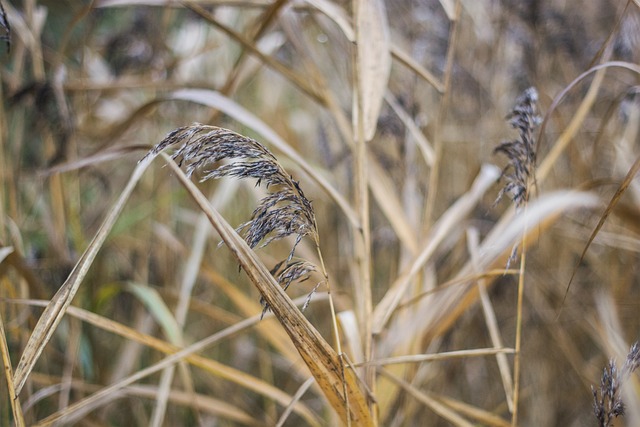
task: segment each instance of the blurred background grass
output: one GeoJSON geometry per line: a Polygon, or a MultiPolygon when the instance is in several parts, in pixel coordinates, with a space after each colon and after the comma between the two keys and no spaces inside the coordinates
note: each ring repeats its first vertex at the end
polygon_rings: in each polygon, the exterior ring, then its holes
{"type": "MultiPolygon", "coordinates": [[[[355,197],[351,122],[353,45],[335,17],[350,21],[352,6],[349,2],[233,0],[181,2],[125,1],[44,1],[3,1],[11,28],[10,50],[0,45],[2,103],[0,109],[0,245],[14,250],[0,262],[0,310],[14,367],[41,311],[24,299],[49,299],[68,275],[144,153],[173,129],[196,121],[223,127],[265,141],[249,113],[268,125],[351,202],[355,197]],[[210,96],[207,90],[223,95],[226,108],[213,109],[196,96],[210,96]],[[242,121],[227,112],[233,102],[243,107],[242,121]]],[[[502,141],[516,137],[505,120],[519,93],[530,85],[538,88],[542,115],[578,75],[605,59],[638,63],[640,52],[640,14],[637,3],[621,1],[395,1],[385,2],[391,45],[419,65],[411,68],[395,54],[375,138],[366,146],[373,175],[371,212],[371,287],[374,307],[427,241],[436,221],[467,191],[484,163],[505,164],[492,150],[502,141]],[[417,127],[436,154],[430,165],[407,126],[407,120],[417,127]],[[409,226],[411,239],[402,238],[396,222],[409,226]],[[405,112],[404,122],[389,101],[405,112]]],[[[594,103],[533,198],[562,189],[590,190],[602,198],[601,208],[573,210],[543,228],[529,246],[525,271],[520,424],[531,426],[593,426],[591,384],[597,384],[607,358],[637,339],[640,326],[638,281],[640,187],[634,180],[579,266],[560,317],[556,318],[567,284],[599,216],[638,155],[638,73],[608,67],[594,103]]],[[[73,305],[175,345],[168,331],[185,275],[197,272],[185,325],[179,328],[183,344],[201,339],[260,312],[259,295],[212,231],[195,267],[186,263],[194,253],[198,236],[211,230],[198,222],[198,210],[166,168],[157,163],[146,173],[87,275],[73,305]]],[[[268,384],[292,396],[308,375],[285,338],[269,336],[278,325],[268,318],[200,353],[205,358],[235,369],[231,379],[191,366],[192,388],[182,374],[174,380],[163,425],[273,425],[284,411],[270,390],[260,392],[238,383],[237,372],[245,372],[253,384],[268,384]]],[[[30,425],[100,389],[159,360],[158,350],[69,315],[62,322],[19,398],[30,425]]],[[[454,399],[507,420],[511,419],[495,357],[484,356],[411,364],[394,373],[436,399],[454,399]]],[[[339,313],[353,310],[358,277],[352,228],[344,212],[293,159],[274,150],[282,164],[299,180],[316,211],[323,251],[339,313]]],[[[373,339],[380,355],[417,354],[492,347],[481,307],[474,297],[448,325],[426,331],[409,326],[423,322],[421,310],[398,312],[408,335],[400,348],[384,333],[373,339]]],[[[476,228],[482,240],[508,211],[509,202],[493,203],[501,187],[496,184],[441,243],[412,283],[412,295],[433,291],[456,276],[470,259],[465,229],[476,228]]],[[[152,425],[160,374],[150,376],[75,421],[80,425],[152,425]]],[[[377,391],[380,402],[380,425],[450,425],[454,422],[408,392],[379,377],[377,391]]],[[[248,219],[261,192],[250,183],[205,182],[200,186],[234,227],[248,219]]],[[[577,84],[547,118],[537,157],[543,160],[573,118],[593,81],[593,74],[577,84]]],[[[489,292],[505,347],[515,346],[517,277],[506,275],[490,280],[489,292]]],[[[285,425],[331,425],[336,422],[319,392],[312,387],[300,400],[312,415],[291,414],[285,425]]],[[[305,314],[331,343],[330,318],[322,289],[305,314]]],[[[12,412],[4,384],[0,389],[0,425],[10,425],[12,412]]],[[[287,248],[274,247],[259,254],[271,266],[287,248]]],[[[314,285],[305,283],[290,290],[290,295],[304,297],[314,285]]],[[[480,424],[501,425],[496,421],[477,419],[458,407],[452,410],[480,424]]],[[[502,269],[502,260],[486,267],[502,269]]]]}

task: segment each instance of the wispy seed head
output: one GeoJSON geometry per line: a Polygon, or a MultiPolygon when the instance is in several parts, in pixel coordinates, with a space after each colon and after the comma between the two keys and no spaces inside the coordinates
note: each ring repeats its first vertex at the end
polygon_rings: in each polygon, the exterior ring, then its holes
{"type": "Polygon", "coordinates": [[[507,181],[506,185],[500,192],[498,196],[498,202],[505,193],[509,195],[518,208],[528,200],[530,185],[534,177],[533,175],[536,161],[536,141],[534,133],[541,122],[541,118],[537,112],[538,93],[536,89],[532,87],[525,90],[516,100],[516,104],[507,117],[510,125],[518,131],[519,135],[517,139],[501,143],[494,151],[506,155],[509,163],[502,172],[507,181]]]}
{"type": "MultiPolygon", "coordinates": [[[[172,157],[179,165],[184,167],[189,177],[196,171],[203,172],[202,181],[226,177],[256,180],[256,185],[264,184],[268,194],[260,200],[249,221],[239,226],[236,231],[241,234],[251,248],[263,247],[276,240],[284,239],[289,236],[295,236],[294,243],[286,259],[276,265],[271,273],[285,290],[294,282],[305,281],[311,271],[316,271],[315,266],[308,262],[294,259],[296,247],[305,236],[311,236],[317,244],[318,238],[315,216],[311,203],[304,194],[299,184],[281,166],[274,155],[264,146],[256,140],[241,135],[227,129],[196,123],[173,130],[146,156],[157,154],[169,147],[177,147],[172,157]]],[[[264,313],[268,308],[265,303],[264,313]]]]}

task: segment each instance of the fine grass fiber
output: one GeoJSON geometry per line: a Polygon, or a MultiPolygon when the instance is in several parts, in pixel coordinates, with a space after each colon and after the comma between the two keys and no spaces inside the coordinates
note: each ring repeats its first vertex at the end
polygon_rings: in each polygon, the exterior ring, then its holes
{"type": "Polygon", "coordinates": [[[89,2],[0,0],[0,349],[4,374],[0,386],[0,425],[399,426],[592,426],[640,425],[639,365],[640,141],[640,5],[637,1],[551,2],[432,0],[421,1],[173,1],[97,0],[89,2]]]}

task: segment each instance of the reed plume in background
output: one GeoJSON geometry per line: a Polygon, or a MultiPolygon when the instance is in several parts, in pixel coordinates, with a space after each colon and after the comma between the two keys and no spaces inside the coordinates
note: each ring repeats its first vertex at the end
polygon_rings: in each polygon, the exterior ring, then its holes
{"type": "MultiPolygon", "coordinates": [[[[508,164],[504,167],[500,178],[506,178],[506,183],[499,193],[494,204],[498,203],[506,193],[514,203],[518,212],[528,201],[531,189],[535,182],[536,152],[537,147],[535,132],[541,122],[541,118],[538,114],[538,93],[535,87],[530,87],[521,93],[516,100],[515,105],[507,116],[510,125],[518,131],[519,138],[503,142],[494,149],[494,153],[502,153],[508,158],[508,164]]],[[[506,268],[508,269],[515,260],[518,254],[518,242],[515,243],[507,261],[506,268]]]]}
{"type": "Polygon", "coordinates": [[[501,143],[493,151],[504,154],[510,163],[504,168],[502,176],[506,179],[507,183],[498,195],[497,201],[501,200],[504,194],[508,194],[518,209],[528,201],[530,188],[535,180],[534,173],[536,162],[536,139],[534,134],[541,121],[537,111],[538,93],[534,87],[529,87],[517,99],[514,107],[507,117],[511,126],[519,132],[519,138],[501,143]]]}
{"type": "Polygon", "coordinates": [[[624,384],[635,370],[640,366],[640,347],[637,342],[632,345],[623,365],[622,369],[618,369],[615,359],[611,359],[603,371],[599,389],[592,386],[594,414],[598,422],[598,427],[607,427],[611,426],[615,418],[623,416],[625,412],[625,406],[621,396],[621,390],[624,384]]]}

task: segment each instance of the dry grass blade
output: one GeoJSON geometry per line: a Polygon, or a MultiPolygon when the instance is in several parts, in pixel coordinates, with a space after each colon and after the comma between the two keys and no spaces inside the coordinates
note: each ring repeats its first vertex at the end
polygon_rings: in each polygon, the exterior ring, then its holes
{"type": "Polygon", "coordinates": [[[435,153],[433,148],[425,136],[416,123],[403,107],[395,98],[391,93],[388,93],[384,96],[386,101],[403,123],[413,138],[421,153],[424,158],[426,164],[431,167],[435,161],[435,153]]]}
{"type": "Polygon", "coordinates": [[[254,43],[232,28],[219,22],[214,15],[196,3],[188,1],[181,1],[184,5],[233,39],[240,43],[246,50],[259,59],[261,63],[265,64],[284,76],[288,80],[298,87],[312,98],[321,103],[324,101],[322,96],[310,82],[303,76],[294,72],[290,68],[278,61],[274,58],[261,52],[254,43]]]}
{"type": "Polygon", "coordinates": [[[480,424],[477,425],[501,427],[509,427],[511,424],[500,417],[492,413],[462,402],[439,395],[441,396],[432,396],[434,400],[469,418],[477,420],[480,424]]]}
{"type": "Polygon", "coordinates": [[[363,123],[365,140],[370,141],[376,132],[378,119],[387,87],[391,66],[389,31],[386,15],[385,5],[382,0],[357,0],[354,2],[355,8],[355,31],[357,47],[357,79],[359,96],[357,100],[362,105],[354,111],[361,111],[363,123]]]}
{"type": "Polygon", "coordinates": [[[594,240],[618,202],[637,174],[640,169],[640,157],[638,157],[630,169],[608,204],[604,212],[600,217],[598,223],[589,238],[573,270],[565,291],[560,309],[561,310],[566,300],[571,285],[580,265],[583,261],[586,254],[590,246],[594,240]]]}
{"type": "Polygon", "coordinates": [[[315,171],[313,167],[267,124],[239,104],[215,91],[199,89],[185,89],[173,92],[169,95],[173,99],[181,99],[219,109],[226,114],[260,134],[274,147],[288,157],[303,171],[312,179],[334,200],[354,226],[359,226],[356,214],[344,197],[340,194],[328,180],[315,171]]]}
{"type": "MultiPolygon", "coordinates": [[[[542,124],[541,131],[542,135],[548,117],[565,97],[569,91],[591,74],[596,73],[594,80],[584,101],[570,124],[560,137],[539,169],[540,180],[544,179],[560,154],[569,143],[584,119],[588,110],[595,101],[596,95],[604,77],[604,72],[607,68],[616,67],[625,68],[640,75],[640,66],[622,61],[612,61],[597,65],[584,72],[570,83],[554,100],[542,124]]],[[[639,159],[636,160],[624,180],[609,203],[597,226],[591,235],[573,271],[564,294],[560,310],[564,306],[570,287],[578,268],[590,246],[622,194],[626,189],[637,172],[639,159]]]]}
{"type": "Polygon", "coordinates": [[[315,381],[314,377],[310,378],[301,385],[298,390],[293,397],[290,405],[287,406],[281,416],[275,427],[281,427],[286,421],[293,411],[295,405],[302,397],[315,381]]]}
{"type": "MultiPolygon", "coordinates": [[[[558,219],[559,215],[571,210],[582,209],[592,209],[600,203],[599,198],[592,194],[566,191],[560,191],[542,196],[528,205],[527,218],[521,215],[506,217],[494,227],[487,237],[483,240],[478,250],[480,256],[475,267],[471,262],[460,269],[459,274],[462,277],[469,275],[477,269],[485,270],[497,265],[504,265],[514,243],[522,237],[525,221],[528,226],[525,233],[536,235],[527,237],[527,242],[535,242],[538,234],[549,228],[558,219]]],[[[448,287],[442,291],[431,295],[427,312],[422,320],[419,328],[431,337],[437,336],[447,331],[469,306],[477,301],[478,296],[477,289],[465,286],[448,287]]]]}
{"type": "MultiPolygon", "coordinates": [[[[169,399],[172,403],[188,407],[192,407],[206,414],[210,414],[219,418],[225,420],[242,425],[254,426],[258,427],[264,424],[260,420],[230,404],[227,400],[221,400],[212,398],[206,395],[189,393],[176,390],[170,390],[169,399]]],[[[158,390],[153,387],[138,385],[128,387],[123,390],[122,397],[139,397],[137,396],[153,399],[157,396],[158,390]]]]}
{"type": "Polygon", "coordinates": [[[440,219],[434,226],[430,236],[408,270],[398,277],[374,310],[373,331],[376,335],[381,332],[401,301],[412,278],[418,273],[435,251],[438,246],[445,238],[453,227],[457,226],[462,218],[464,218],[486,191],[496,180],[499,175],[499,171],[496,167],[485,165],[482,169],[470,191],[459,199],[440,219]]]}
{"type": "Polygon", "coordinates": [[[357,366],[369,365],[382,366],[395,364],[418,363],[443,360],[448,360],[458,358],[479,357],[502,354],[511,354],[515,351],[511,348],[482,348],[480,349],[472,349],[446,352],[434,354],[424,354],[400,356],[382,359],[372,360],[372,361],[354,365],[357,366]]]}
{"type": "Polygon", "coordinates": [[[541,182],[545,179],[558,159],[560,155],[572,140],[586,117],[589,110],[593,105],[604,78],[604,73],[607,68],[623,68],[634,72],[640,75],[640,67],[639,65],[621,61],[610,61],[593,67],[586,71],[576,78],[557,95],[547,111],[540,127],[540,136],[537,143],[541,143],[545,130],[548,119],[568,93],[579,83],[592,74],[596,74],[583,101],[569,124],[560,136],[549,153],[541,163],[537,171],[537,180],[541,182]]]}
{"type": "Polygon", "coordinates": [[[94,166],[100,163],[109,161],[125,157],[133,152],[150,149],[148,145],[127,145],[129,146],[116,147],[102,151],[100,151],[84,158],[65,163],[54,166],[42,172],[42,176],[47,176],[59,173],[63,173],[84,168],[90,166],[94,166]]]}
{"type": "Polygon", "coordinates": [[[15,372],[14,381],[17,395],[21,391],[29,375],[65,313],[99,251],[123,209],[125,204],[139,180],[150,163],[150,159],[139,163],[129,179],[126,186],[102,223],[98,231],[66,280],[48,304],[35,327],[26,345],[15,372]]]}
{"type": "Polygon", "coordinates": [[[473,427],[473,424],[468,421],[446,406],[435,399],[430,395],[416,388],[406,381],[398,377],[383,369],[379,369],[380,373],[385,377],[389,379],[394,383],[398,385],[408,393],[411,396],[425,405],[434,412],[454,425],[462,427],[473,427]]]}
{"type": "Polygon", "coordinates": [[[436,77],[408,54],[400,49],[396,46],[392,44],[391,49],[392,55],[401,63],[413,71],[419,76],[434,87],[441,94],[445,92],[444,84],[436,77]]]}
{"type": "Polygon", "coordinates": [[[415,233],[409,222],[398,197],[398,193],[390,179],[379,164],[374,159],[369,158],[369,171],[368,176],[370,184],[370,189],[375,199],[401,241],[410,251],[414,255],[418,250],[418,245],[415,233]]]}
{"type": "MultiPolygon", "coordinates": [[[[493,344],[495,348],[503,347],[503,343],[494,309],[488,294],[484,278],[480,278],[477,282],[478,289],[486,325],[493,344]]],[[[496,354],[496,359],[504,387],[507,404],[510,411],[513,411],[513,400],[512,396],[513,388],[513,381],[511,375],[508,361],[505,354],[496,354]]],[[[478,229],[472,228],[467,233],[468,248],[471,256],[471,262],[476,272],[480,272],[477,267],[479,255],[478,253],[479,239],[478,229]]]]}
{"type": "MultiPolygon", "coordinates": [[[[344,10],[334,3],[326,0],[306,0],[306,2],[320,11],[335,22],[349,41],[356,42],[355,32],[351,24],[350,19],[347,15],[344,10]]],[[[414,72],[420,77],[430,84],[441,94],[444,90],[443,84],[431,73],[427,70],[417,61],[393,43],[390,43],[389,51],[396,60],[403,64],[414,72]]]]}
{"type": "MultiPolygon", "coordinates": [[[[68,314],[84,321],[101,329],[137,342],[166,354],[165,359],[157,364],[113,384],[53,415],[42,421],[48,423],[61,420],[77,419],[83,415],[110,400],[110,395],[123,389],[136,381],[174,364],[183,359],[194,365],[215,376],[235,383],[264,396],[272,399],[284,406],[288,405],[291,401],[291,396],[275,387],[247,374],[213,360],[194,354],[230,336],[231,336],[256,324],[259,320],[257,316],[246,319],[183,349],[178,348],[162,340],[145,334],[114,321],[71,305],[68,309],[68,314]]],[[[294,411],[310,425],[315,426],[319,425],[312,412],[301,404],[296,404],[294,411]]],[[[46,306],[46,301],[14,301],[37,306],[46,306]]]]}

